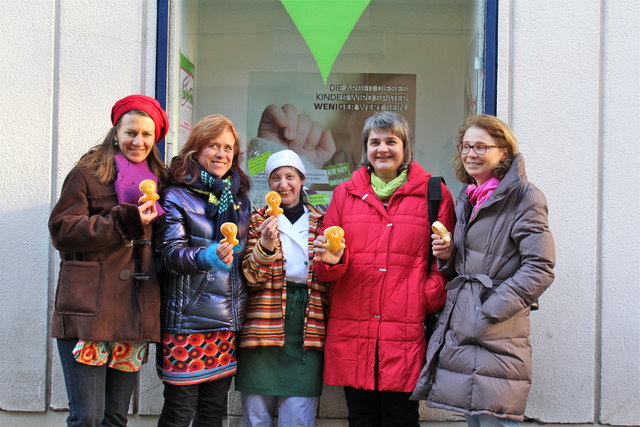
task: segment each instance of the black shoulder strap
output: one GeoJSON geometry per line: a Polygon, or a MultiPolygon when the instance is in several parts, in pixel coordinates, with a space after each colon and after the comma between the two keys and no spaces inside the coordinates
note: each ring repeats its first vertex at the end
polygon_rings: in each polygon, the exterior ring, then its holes
{"type": "Polygon", "coordinates": [[[440,202],[442,199],[441,182],[445,181],[442,177],[433,177],[433,176],[429,178],[427,186],[428,203],[428,207],[429,221],[430,225],[437,220],[440,204],[440,202]]]}
{"type": "MultiPolygon", "coordinates": [[[[429,228],[427,232],[429,236],[431,233],[431,226],[437,219],[442,197],[441,182],[444,183],[444,179],[441,177],[435,177],[433,176],[429,178],[427,185],[428,207],[429,228]]],[[[432,255],[431,246],[429,243],[428,253],[427,274],[429,274],[432,260],[432,255]]]]}

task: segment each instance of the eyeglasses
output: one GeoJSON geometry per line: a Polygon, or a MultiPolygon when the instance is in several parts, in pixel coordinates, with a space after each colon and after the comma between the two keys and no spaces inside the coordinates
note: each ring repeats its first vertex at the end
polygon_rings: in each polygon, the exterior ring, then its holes
{"type": "Polygon", "coordinates": [[[488,149],[492,148],[496,148],[499,146],[495,145],[477,144],[473,145],[465,144],[457,144],[457,150],[462,154],[468,154],[472,148],[476,154],[481,155],[485,154],[488,149]]]}

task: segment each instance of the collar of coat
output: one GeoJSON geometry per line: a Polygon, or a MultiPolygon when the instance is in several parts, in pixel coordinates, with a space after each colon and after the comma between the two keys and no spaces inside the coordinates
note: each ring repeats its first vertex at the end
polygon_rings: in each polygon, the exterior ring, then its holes
{"type": "MultiPolygon", "coordinates": [[[[505,197],[519,185],[528,182],[525,169],[524,159],[521,154],[517,154],[514,158],[512,163],[509,169],[489,199],[483,204],[483,208],[485,208],[505,197]]],[[[457,199],[468,202],[469,197],[466,193],[466,186],[462,188],[462,189],[457,199]]]]}
{"type": "MultiPolygon", "coordinates": [[[[396,190],[391,199],[397,195],[417,195],[424,197],[426,183],[431,174],[425,171],[416,161],[409,163],[407,182],[396,190]]],[[[364,197],[367,193],[369,197],[376,197],[370,183],[370,176],[365,165],[354,172],[350,180],[344,183],[347,191],[360,197],[364,197]]]]}

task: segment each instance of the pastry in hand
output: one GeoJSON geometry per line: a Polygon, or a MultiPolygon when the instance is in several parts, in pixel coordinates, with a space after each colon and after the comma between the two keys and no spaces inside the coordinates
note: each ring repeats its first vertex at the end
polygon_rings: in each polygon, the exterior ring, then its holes
{"type": "Polygon", "coordinates": [[[239,245],[239,240],[237,240],[236,236],[238,232],[238,228],[236,224],[229,222],[225,222],[220,226],[220,230],[224,237],[219,243],[224,243],[228,242],[233,246],[239,245]]]}
{"type": "Polygon", "coordinates": [[[142,204],[148,201],[157,201],[160,197],[156,192],[157,187],[156,182],[151,179],[146,179],[141,181],[139,185],[139,189],[143,194],[143,196],[139,198],[138,203],[142,204]]]}
{"type": "Polygon", "coordinates": [[[265,199],[266,202],[269,207],[265,213],[272,216],[276,217],[282,213],[284,209],[280,208],[281,198],[280,194],[274,191],[271,191],[266,194],[265,199]]]}
{"type": "Polygon", "coordinates": [[[447,229],[441,222],[437,221],[436,221],[432,224],[431,228],[434,233],[437,234],[444,240],[445,244],[450,244],[451,242],[451,236],[447,229]]]}
{"type": "Polygon", "coordinates": [[[344,234],[344,230],[339,226],[332,226],[327,228],[324,232],[324,236],[327,241],[323,246],[331,252],[335,254],[341,249],[345,248],[346,246],[342,241],[344,234]]]}

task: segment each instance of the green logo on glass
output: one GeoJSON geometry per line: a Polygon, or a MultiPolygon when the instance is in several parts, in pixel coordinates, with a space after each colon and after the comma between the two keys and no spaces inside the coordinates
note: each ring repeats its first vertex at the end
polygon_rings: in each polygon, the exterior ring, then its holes
{"type": "Polygon", "coordinates": [[[346,40],[352,31],[360,16],[371,0],[280,0],[307,44],[319,68],[323,80],[325,84],[335,61],[346,40]]]}

